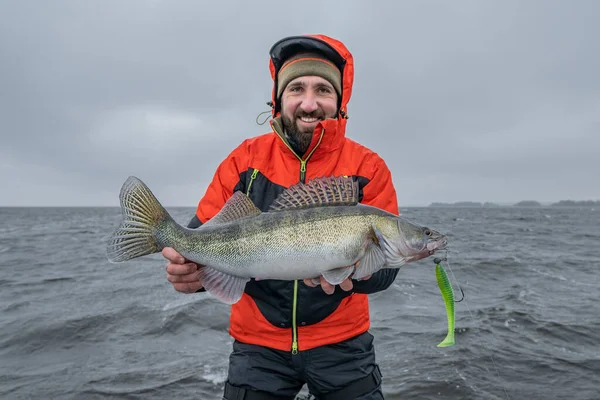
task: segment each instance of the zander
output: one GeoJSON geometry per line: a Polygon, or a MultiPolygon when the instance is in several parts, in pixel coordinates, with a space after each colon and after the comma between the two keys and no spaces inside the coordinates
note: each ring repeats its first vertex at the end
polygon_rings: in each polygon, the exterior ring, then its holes
{"type": "Polygon", "coordinates": [[[281,280],[312,279],[322,275],[330,284],[337,285],[347,278],[360,279],[384,268],[399,268],[407,263],[425,258],[446,247],[447,239],[445,235],[378,208],[359,203],[359,190],[357,182],[348,177],[326,177],[295,185],[283,191],[267,212],[261,212],[243,192],[235,192],[217,215],[196,229],[189,229],[176,223],[143,182],[130,176],[123,185],[119,196],[124,219],[109,241],[107,253],[109,262],[121,262],[146,255],[160,252],[164,247],[172,247],[188,260],[206,266],[199,269],[199,278],[207,291],[225,303],[233,304],[241,298],[247,282],[251,279],[276,279],[281,280]]]}

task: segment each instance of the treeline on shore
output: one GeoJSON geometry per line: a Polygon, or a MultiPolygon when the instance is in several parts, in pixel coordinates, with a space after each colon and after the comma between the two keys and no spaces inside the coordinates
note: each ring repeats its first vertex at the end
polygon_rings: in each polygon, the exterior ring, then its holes
{"type": "Polygon", "coordinates": [[[548,206],[555,207],[600,207],[600,200],[562,200],[554,203],[546,204],[542,204],[541,202],[533,200],[525,200],[512,204],[504,204],[502,205],[491,202],[480,202],[464,201],[451,203],[437,202],[431,203],[428,207],[498,207],[505,206],[528,207],[544,207],[548,206]]]}

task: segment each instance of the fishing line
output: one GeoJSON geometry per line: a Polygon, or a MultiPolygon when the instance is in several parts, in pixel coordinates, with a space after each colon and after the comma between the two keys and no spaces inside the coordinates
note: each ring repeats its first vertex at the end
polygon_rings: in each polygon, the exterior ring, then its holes
{"type": "MultiPolygon", "coordinates": [[[[461,302],[463,301],[465,296],[463,290],[448,263],[448,269],[449,269],[454,281],[456,285],[460,291],[462,296],[460,300],[455,300],[455,303],[461,302]]],[[[442,260],[447,262],[447,256],[448,250],[446,247],[445,252],[445,254],[443,258],[436,258],[433,260],[434,264],[441,264],[442,260]]]]}
{"type": "MultiPolygon", "coordinates": [[[[446,262],[445,263],[462,294],[463,298],[460,301],[464,300],[464,293],[457,280],[449,263],[447,259],[447,254],[442,258],[435,258],[434,263],[440,264],[442,260],[446,262]]],[[[501,379],[498,368],[494,359],[493,354],[491,350],[484,341],[483,345],[490,353],[490,357],[499,381],[501,381],[501,379]]],[[[473,323],[476,323],[475,319],[467,303],[465,305],[471,318],[473,323]]],[[[504,393],[507,399],[510,399],[505,388],[504,385],[501,385],[504,393]]],[[[480,332],[479,328],[475,327],[479,333],[480,332]]]]}

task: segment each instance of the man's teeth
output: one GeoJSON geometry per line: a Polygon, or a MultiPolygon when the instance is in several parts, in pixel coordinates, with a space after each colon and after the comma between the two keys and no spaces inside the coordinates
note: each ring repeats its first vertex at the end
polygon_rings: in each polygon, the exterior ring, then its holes
{"type": "Polygon", "coordinates": [[[317,118],[300,117],[300,119],[304,122],[311,123],[317,121],[317,118]]]}

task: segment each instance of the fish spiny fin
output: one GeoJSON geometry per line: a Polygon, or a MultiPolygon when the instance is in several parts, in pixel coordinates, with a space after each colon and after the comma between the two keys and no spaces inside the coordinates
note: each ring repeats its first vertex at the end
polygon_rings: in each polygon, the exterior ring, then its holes
{"type": "Polygon", "coordinates": [[[297,209],[320,206],[355,205],[359,203],[359,184],[350,177],[323,177],[314,179],[306,183],[299,183],[291,186],[283,191],[274,201],[269,209],[270,212],[277,211],[297,209]]]}
{"type": "Polygon", "coordinates": [[[236,303],[242,297],[246,284],[250,279],[231,275],[218,271],[210,266],[206,266],[199,269],[198,276],[200,281],[205,289],[212,295],[221,301],[230,305],[236,303]]]}
{"type": "Polygon", "coordinates": [[[162,246],[158,243],[154,234],[155,228],[166,220],[175,223],[147,186],[138,178],[131,176],[124,182],[119,196],[123,218],[121,224],[110,238],[107,247],[107,257],[110,262],[115,263],[125,261],[142,256],[162,251],[162,246]]]}
{"type": "Polygon", "coordinates": [[[256,216],[261,214],[261,210],[257,208],[249,197],[240,191],[236,191],[227,201],[220,211],[202,226],[210,225],[214,225],[233,221],[248,217],[256,216]]]}
{"type": "Polygon", "coordinates": [[[327,282],[333,285],[338,285],[351,275],[354,270],[354,265],[350,265],[352,266],[343,267],[330,270],[323,272],[322,271],[322,275],[327,282]]]}

